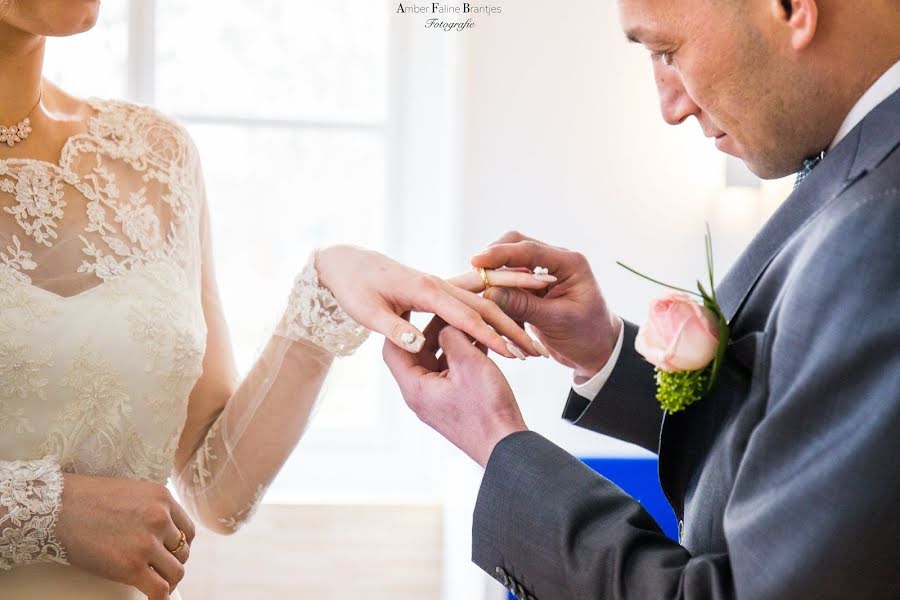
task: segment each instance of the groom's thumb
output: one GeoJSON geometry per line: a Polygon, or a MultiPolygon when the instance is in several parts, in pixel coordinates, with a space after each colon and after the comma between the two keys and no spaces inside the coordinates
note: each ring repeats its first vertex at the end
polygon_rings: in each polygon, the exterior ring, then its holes
{"type": "Polygon", "coordinates": [[[536,325],[540,325],[541,317],[540,298],[532,294],[516,289],[500,287],[491,287],[483,293],[485,298],[492,301],[512,319],[521,322],[530,322],[536,325]]]}
{"type": "Polygon", "coordinates": [[[446,326],[439,332],[439,344],[447,360],[449,366],[452,368],[473,359],[483,359],[484,355],[473,343],[471,339],[463,332],[451,326],[446,326]]]}

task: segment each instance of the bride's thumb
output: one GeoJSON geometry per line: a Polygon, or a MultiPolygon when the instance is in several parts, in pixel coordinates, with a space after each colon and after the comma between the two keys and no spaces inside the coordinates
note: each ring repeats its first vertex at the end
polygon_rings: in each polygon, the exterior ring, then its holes
{"type": "Polygon", "coordinates": [[[536,325],[540,325],[541,319],[541,299],[533,294],[512,288],[496,287],[490,287],[484,294],[484,298],[493,301],[505,313],[514,320],[520,322],[530,322],[536,325]]]}

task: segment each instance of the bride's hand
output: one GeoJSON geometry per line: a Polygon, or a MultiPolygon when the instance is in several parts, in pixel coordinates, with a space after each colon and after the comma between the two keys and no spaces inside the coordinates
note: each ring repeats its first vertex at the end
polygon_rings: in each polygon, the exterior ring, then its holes
{"type": "MultiPolygon", "coordinates": [[[[410,311],[418,311],[436,314],[449,324],[465,332],[490,349],[508,358],[542,355],[541,348],[525,331],[493,303],[468,290],[477,288],[481,276],[474,272],[454,279],[454,283],[414,270],[376,252],[356,247],[341,245],[326,248],[317,252],[316,263],[320,284],[331,290],[341,307],[356,321],[367,328],[380,333],[401,348],[417,353],[424,345],[424,335],[401,316],[410,311]],[[516,345],[511,348],[503,336],[516,345]]],[[[530,274],[509,272],[490,282],[494,285],[509,285],[530,289],[543,289],[551,282],[546,278],[541,279],[530,274]]]]}
{"type": "Polygon", "coordinates": [[[66,551],[71,564],[100,577],[135,587],[152,600],[166,600],[184,576],[184,567],[195,531],[192,521],[164,486],[151,482],[65,474],[62,501],[55,532],[66,551]],[[182,531],[186,541],[179,549],[182,531]]]}

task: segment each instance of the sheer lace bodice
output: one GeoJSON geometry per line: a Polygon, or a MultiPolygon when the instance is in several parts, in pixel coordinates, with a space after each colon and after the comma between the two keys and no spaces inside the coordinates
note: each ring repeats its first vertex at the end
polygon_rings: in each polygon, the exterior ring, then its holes
{"type": "MultiPolygon", "coordinates": [[[[37,561],[66,562],[63,548],[55,547],[52,532],[63,472],[166,482],[174,472],[181,498],[199,521],[224,532],[236,529],[249,515],[303,429],[332,356],[351,352],[365,338],[365,331],[346,316],[328,292],[318,287],[313,262],[299,275],[278,328],[246,378],[237,382],[212,268],[209,222],[199,159],[185,130],[150,107],[93,99],[88,131],[68,139],[58,164],[24,159],[0,160],[0,394],[0,569],[37,561]]],[[[132,598],[123,586],[99,581],[86,583],[90,598],[132,598]]],[[[0,573],[0,596],[14,589],[16,573],[35,566],[0,573]]],[[[74,569],[46,563],[44,569],[74,569]]]]}
{"type": "Polygon", "coordinates": [[[0,160],[0,235],[6,252],[0,252],[0,371],[5,389],[0,404],[0,459],[21,459],[56,455],[63,469],[84,474],[137,478],[163,482],[167,479],[185,415],[187,396],[200,374],[207,330],[200,304],[199,180],[197,159],[181,129],[151,110],[122,103],[94,101],[89,133],[69,138],[58,165],[24,159],[0,160]]]}

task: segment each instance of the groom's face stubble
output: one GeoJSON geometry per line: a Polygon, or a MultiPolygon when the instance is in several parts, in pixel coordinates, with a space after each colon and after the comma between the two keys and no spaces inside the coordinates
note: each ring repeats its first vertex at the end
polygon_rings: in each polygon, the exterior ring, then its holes
{"type": "Polygon", "coordinates": [[[798,66],[796,58],[784,50],[786,32],[769,2],[746,2],[735,0],[619,0],[622,26],[630,41],[641,43],[649,50],[663,118],[668,124],[677,125],[694,115],[707,138],[714,138],[717,149],[742,159],[753,172],[764,178],[780,177],[796,171],[803,158],[815,152],[821,142],[808,134],[809,112],[803,113],[809,92],[817,86],[798,66]]]}

